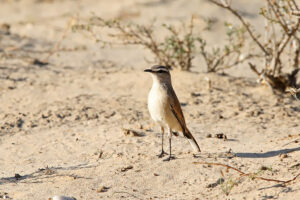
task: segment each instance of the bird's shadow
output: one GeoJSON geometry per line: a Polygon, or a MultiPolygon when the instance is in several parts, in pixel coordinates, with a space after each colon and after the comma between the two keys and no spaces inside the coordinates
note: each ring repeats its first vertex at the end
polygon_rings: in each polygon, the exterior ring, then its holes
{"type": "Polygon", "coordinates": [[[300,147],[296,147],[296,148],[283,149],[272,151],[270,151],[262,153],[247,153],[249,152],[243,153],[235,153],[236,158],[237,157],[246,158],[266,158],[278,156],[278,155],[283,154],[290,153],[296,151],[300,151],[300,147]]]}
{"type": "Polygon", "coordinates": [[[20,182],[25,183],[40,183],[45,179],[62,176],[71,177],[75,179],[79,178],[90,179],[92,179],[87,177],[83,177],[72,174],[72,171],[85,168],[91,168],[96,166],[97,165],[85,164],[78,164],[78,165],[63,167],[48,167],[39,169],[31,173],[30,173],[23,175],[15,174],[14,176],[8,177],[4,177],[0,178],[0,185],[10,183],[16,183],[20,182]],[[64,171],[69,171],[66,173],[62,172],[64,171]]]}

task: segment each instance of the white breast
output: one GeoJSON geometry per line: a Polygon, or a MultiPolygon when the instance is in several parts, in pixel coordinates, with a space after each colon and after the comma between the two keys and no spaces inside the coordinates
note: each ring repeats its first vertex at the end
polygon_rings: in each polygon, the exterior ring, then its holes
{"type": "Polygon", "coordinates": [[[163,87],[159,84],[153,83],[153,85],[149,93],[148,100],[148,108],[151,116],[154,121],[162,125],[163,125],[165,121],[167,100],[166,92],[163,87]]]}
{"type": "Polygon", "coordinates": [[[168,93],[167,88],[172,86],[168,86],[169,83],[161,83],[154,79],[152,87],[149,93],[148,100],[148,108],[151,116],[154,121],[162,126],[167,127],[175,131],[183,132],[182,131],[182,129],[176,118],[172,112],[170,108],[170,102],[168,102],[168,93]]]}

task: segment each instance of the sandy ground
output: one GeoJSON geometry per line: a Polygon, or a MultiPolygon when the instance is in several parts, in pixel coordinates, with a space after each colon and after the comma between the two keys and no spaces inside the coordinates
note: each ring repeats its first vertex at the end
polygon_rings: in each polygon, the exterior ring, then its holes
{"type": "MultiPolygon", "coordinates": [[[[1,1],[0,12],[0,24],[7,23],[11,25],[10,34],[0,29],[0,179],[0,199],[6,197],[23,200],[30,199],[47,199],[55,195],[73,196],[78,199],[291,199],[297,199],[300,195],[300,178],[284,186],[275,182],[264,181],[247,177],[240,177],[237,173],[218,166],[193,164],[196,162],[210,162],[227,164],[248,173],[256,173],[261,177],[283,180],[291,179],[300,172],[300,143],[290,142],[300,137],[300,103],[288,96],[282,97],[274,96],[268,88],[257,85],[254,75],[249,72],[246,65],[236,70],[234,76],[225,76],[201,73],[204,68],[203,64],[195,62],[194,73],[172,70],[173,85],[182,104],[188,126],[201,147],[202,153],[194,158],[188,141],[181,136],[173,138],[174,153],[178,159],[166,163],[156,157],[160,150],[160,135],[158,127],[153,126],[147,108],[147,95],[152,83],[151,77],[142,71],[150,65],[143,59],[150,53],[136,47],[122,47],[102,49],[90,39],[80,34],[68,34],[61,44],[62,50],[50,57],[48,65],[34,64],[34,58],[41,60],[47,57],[49,51],[62,36],[66,25],[72,16],[89,17],[92,11],[103,17],[112,17],[123,16],[125,21],[134,20],[138,23],[146,23],[155,17],[162,22],[176,23],[178,20],[187,21],[192,13],[204,17],[228,18],[229,14],[204,1],[189,0],[163,1],[154,0],[103,1],[87,0],[35,1],[31,0],[15,1],[1,1]],[[221,133],[227,135],[227,140],[219,139],[214,136],[221,133]],[[209,90],[206,78],[211,80],[212,86],[209,90]],[[225,183],[217,184],[219,179],[224,179],[225,183]]],[[[250,3],[246,1],[240,1],[236,4],[244,11],[246,19],[260,25],[260,19],[255,10],[262,4],[257,0],[250,3]]],[[[203,33],[216,44],[222,39],[222,22],[217,22],[214,31],[203,33]]]]}

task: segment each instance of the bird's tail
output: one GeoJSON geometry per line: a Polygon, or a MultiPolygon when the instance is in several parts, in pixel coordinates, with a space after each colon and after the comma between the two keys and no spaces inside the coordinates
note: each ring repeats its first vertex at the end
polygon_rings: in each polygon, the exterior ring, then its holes
{"type": "Polygon", "coordinates": [[[193,136],[187,128],[184,132],[184,135],[188,140],[195,152],[201,152],[200,148],[198,144],[193,136]]]}

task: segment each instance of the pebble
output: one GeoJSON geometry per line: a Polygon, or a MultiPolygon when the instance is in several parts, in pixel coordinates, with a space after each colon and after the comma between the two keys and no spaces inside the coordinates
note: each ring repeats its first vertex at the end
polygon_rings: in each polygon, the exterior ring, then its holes
{"type": "Polygon", "coordinates": [[[54,196],[54,197],[47,199],[50,200],[75,200],[77,199],[73,197],[61,196],[54,196]]]}

